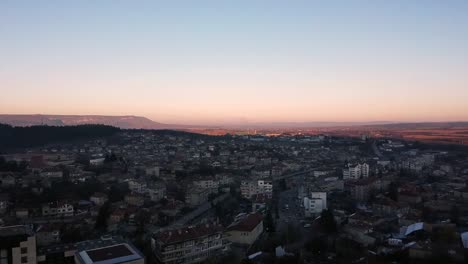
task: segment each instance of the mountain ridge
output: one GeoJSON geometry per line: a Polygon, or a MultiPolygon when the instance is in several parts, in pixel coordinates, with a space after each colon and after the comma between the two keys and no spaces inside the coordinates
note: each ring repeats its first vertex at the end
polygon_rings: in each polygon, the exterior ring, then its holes
{"type": "Polygon", "coordinates": [[[0,114],[0,123],[8,124],[14,126],[18,126],[22,127],[27,126],[45,125],[54,126],[65,126],[87,124],[100,124],[113,126],[125,129],[180,129],[189,128],[189,126],[174,124],[167,124],[156,122],[145,117],[130,115],[117,116],[99,115],[53,115],[33,114],[29,115],[25,114],[0,114]]]}

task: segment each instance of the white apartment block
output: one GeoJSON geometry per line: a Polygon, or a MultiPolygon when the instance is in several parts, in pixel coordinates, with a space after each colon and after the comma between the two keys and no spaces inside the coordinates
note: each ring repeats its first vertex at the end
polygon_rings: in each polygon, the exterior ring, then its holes
{"type": "Polygon", "coordinates": [[[73,205],[67,203],[53,202],[52,203],[44,204],[42,207],[42,215],[45,216],[53,216],[51,217],[58,216],[73,216],[74,212],[74,208],[73,205]]]}
{"type": "Polygon", "coordinates": [[[129,189],[132,193],[133,192],[141,194],[144,194],[148,192],[147,185],[147,183],[143,181],[138,181],[133,179],[129,179],[128,182],[129,189]]]}
{"type": "Polygon", "coordinates": [[[343,180],[352,179],[356,180],[362,178],[367,178],[369,175],[369,165],[366,163],[359,163],[357,164],[348,164],[346,168],[344,169],[343,170],[343,180]]]}
{"type": "Polygon", "coordinates": [[[324,210],[327,209],[327,193],[325,192],[311,192],[311,194],[310,198],[308,197],[304,197],[303,201],[304,205],[305,215],[306,217],[310,217],[315,216],[319,214],[324,210]]]}
{"type": "Polygon", "coordinates": [[[219,181],[210,179],[202,179],[200,180],[194,180],[193,183],[194,186],[205,189],[217,189],[219,186],[219,181]]]}
{"type": "Polygon", "coordinates": [[[7,227],[0,227],[0,263],[17,264],[37,264],[36,243],[36,238],[29,227],[23,226],[9,226],[7,227]]]}
{"type": "Polygon", "coordinates": [[[253,196],[259,194],[264,194],[269,198],[271,198],[273,193],[273,185],[271,180],[251,180],[247,181],[242,181],[241,184],[241,195],[245,198],[249,199],[253,196]]]}

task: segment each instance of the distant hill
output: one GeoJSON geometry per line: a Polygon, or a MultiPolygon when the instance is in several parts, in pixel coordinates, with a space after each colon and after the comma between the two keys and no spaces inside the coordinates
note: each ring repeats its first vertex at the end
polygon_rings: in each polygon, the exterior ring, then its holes
{"type": "Polygon", "coordinates": [[[54,126],[67,126],[87,124],[99,124],[117,127],[124,129],[181,129],[188,128],[187,126],[170,124],[166,124],[155,122],[147,118],[138,116],[113,116],[91,115],[41,115],[0,115],[0,123],[7,124],[14,126],[22,126],[20,127],[29,126],[43,125],[54,126]]]}

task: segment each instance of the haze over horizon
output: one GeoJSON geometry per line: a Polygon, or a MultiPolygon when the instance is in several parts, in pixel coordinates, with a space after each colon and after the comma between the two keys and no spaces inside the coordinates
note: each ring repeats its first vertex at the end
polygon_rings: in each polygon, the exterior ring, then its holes
{"type": "Polygon", "coordinates": [[[1,1],[0,6],[0,88],[0,114],[127,115],[143,116],[160,123],[216,125],[267,122],[358,122],[381,121],[405,122],[468,121],[468,1],[437,1],[411,2],[393,1],[228,1],[143,1],[133,2],[99,1],[62,2],[58,1],[1,1]]]}

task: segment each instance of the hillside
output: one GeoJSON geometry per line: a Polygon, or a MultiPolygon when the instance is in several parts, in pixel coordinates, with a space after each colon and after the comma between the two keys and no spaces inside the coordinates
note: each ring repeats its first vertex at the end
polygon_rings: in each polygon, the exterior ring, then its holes
{"type": "Polygon", "coordinates": [[[67,126],[87,124],[99,124],[113,126],[125,129],[181,129],[186,127],[181,125],[166,124],[155,122],[147,118],[138,116],[113,116],[91,115],[0,115],[0,123],[16,126],[34,126],[38,125],[59,126],[67,126]]]}

